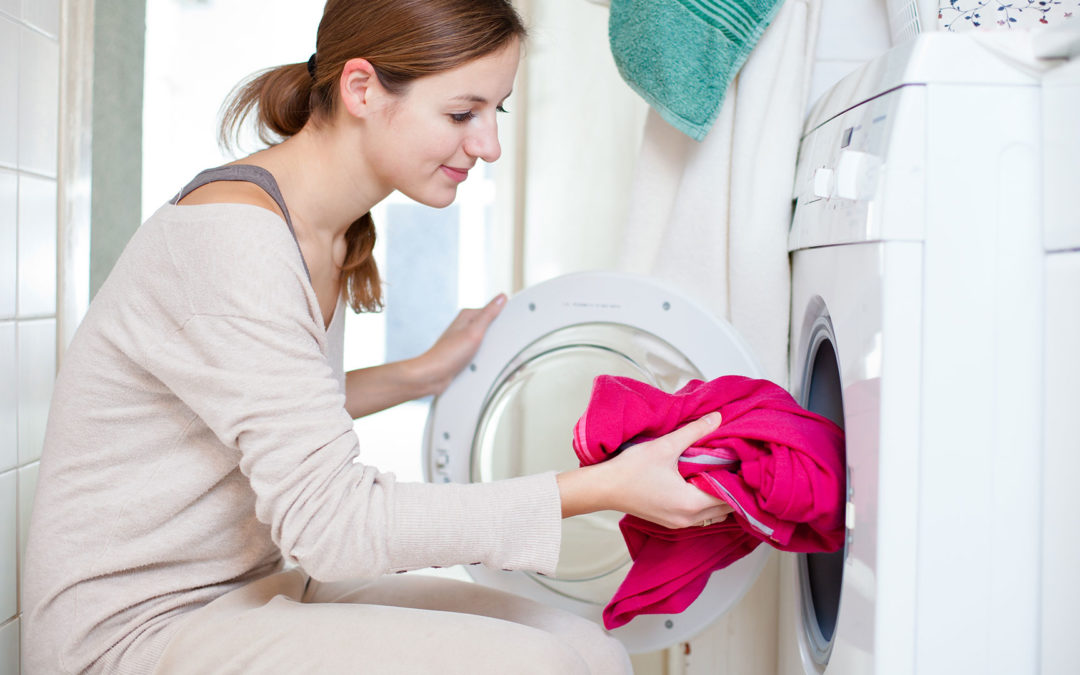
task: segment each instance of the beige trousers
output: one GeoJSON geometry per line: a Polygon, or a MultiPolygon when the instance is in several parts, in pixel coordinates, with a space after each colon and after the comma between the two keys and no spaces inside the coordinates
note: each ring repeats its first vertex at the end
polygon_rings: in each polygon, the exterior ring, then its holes
{"type": "Polygon", "coordinates": [[[632,672],[629,659],[621,644],[592,622],[569,613],[476,584],[419,575],[394,575],[367,582],[321,584],[295,569],[271,575],[225,595],[185,618],[164,652],[154,675],[280,674],[285,675],[367,673],[390,674],[463,674],[624,675],[632,672]]]}

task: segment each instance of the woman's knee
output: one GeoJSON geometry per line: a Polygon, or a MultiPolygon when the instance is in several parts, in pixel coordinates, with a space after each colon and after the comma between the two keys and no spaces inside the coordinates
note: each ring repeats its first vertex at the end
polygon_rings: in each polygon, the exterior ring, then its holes
{"type": "Polygon", "coordinates": [[[571,646],[575,648],[589,667],[590,672],[596,675],[628,675],[633,672],[628,653],[621,642],[607,633],[599,625],[585,620],[570,640],[571,646]]]}

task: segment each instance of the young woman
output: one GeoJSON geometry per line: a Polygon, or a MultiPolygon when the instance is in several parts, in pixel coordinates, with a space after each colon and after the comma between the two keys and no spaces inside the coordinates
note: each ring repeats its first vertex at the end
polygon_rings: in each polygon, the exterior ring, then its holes
{"type": "Polygon", "coordinates": [[[666,437],[631,448],[607,463],[561,473],[466,485],[405,484],[360,463],[352,418],[442,390],[474,354],[504,298],[461,313],[430,351],[415,359],[342,374],[343,311],[373,309],[381,303],[370,208],[395,189],[428,206],[447,206],[475,163],[499,158],[496,118],[514,80],[525,30],[507,0],[329,0],[311,61],[268,71],[241,90],[226,115],[225,132],[253,111],[270,147],[238,162],[202,173],[140,228],[93,303],[66,355],[55,388],[34,508],[23,588],[23,661],[31,673],[608,673],[629,672],[628,657],[617,642],[583,619],[475,585],[424,577],[380,575],[423,567],[473,563],[552,574],[559,555],[560,517],[613,508],[677,528],[725,517],[729,507],[682,482],[674,466],[681,451],[720,422],[705,417],[666,437]]]}

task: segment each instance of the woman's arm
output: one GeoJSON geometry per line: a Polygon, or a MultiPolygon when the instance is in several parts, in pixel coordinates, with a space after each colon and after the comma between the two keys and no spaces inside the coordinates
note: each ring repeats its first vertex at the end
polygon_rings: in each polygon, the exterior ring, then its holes
{"type": "Polygon", "coordinates": [[[453,379],[474,357],[489,326],[505,304],[506,296],[500,293],[482,309],[463,309],[436,342],[427,352],[414,358],[352,371],[346,374],[346,409],[354,419],[386,409],[407,401],[430,395],[439,395],[453,379]]]}
{"type": "Polygon", "coordinates": [[[351,417],[355,419],[392,407],[401,403],[441,392],[437,381],[430,374],[426,373],[423,362],[416,358],[350,371],[346,375],[346,408],[351,417]]]}
{"type": "Polygon", "coordinates": [[[710,413],[659,439],[631,446],[610,460],[561,473],[557,477],[564,518],[580,514],[609,509],[631,514],[672,529],[701,525],[705,521],[717,522],[724,519],[732,510],[727,503],[700,490],[685,481],[679,473],[677,466],[679,456],[696,441],[716,429],[721,421],[720,413],[710,413]]]}

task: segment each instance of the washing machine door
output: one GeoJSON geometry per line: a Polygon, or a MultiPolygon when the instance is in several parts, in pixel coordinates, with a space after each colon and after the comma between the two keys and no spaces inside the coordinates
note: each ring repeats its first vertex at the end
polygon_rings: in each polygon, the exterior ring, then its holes
{"type": "MultiPolygon", "coordinates": [[[[685,297],[651,279],[614,273],[582,273],[560,277],[532,287],[511,298],[491,327],[476,358],[432,404],[425,435],[425,479],[436,482],[485,482],[552,470],[563,471],[579,465],[571,445],[572,428],[587,406],[594,377],[603,374],[632,377],[672,393],[691,379],[711,379],[724,375],[763,376],[751,351],[729,323],[717,319],[685,297]]],[[[554,577],[467,566],[475,581],[578,613],[597,622],[632,563],[618,527],[621,513],[601,512],[564,519],[560,559],[554,577]]],[[[692,637],[733,606],[754,582],[768,554],[767,546],[713,574],[701,596],[679,615],[642,615],[612,632],[633,653],[663,648],[692,637]]]]}

